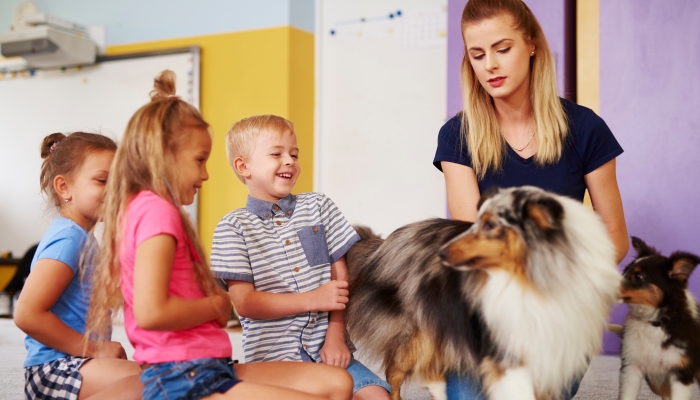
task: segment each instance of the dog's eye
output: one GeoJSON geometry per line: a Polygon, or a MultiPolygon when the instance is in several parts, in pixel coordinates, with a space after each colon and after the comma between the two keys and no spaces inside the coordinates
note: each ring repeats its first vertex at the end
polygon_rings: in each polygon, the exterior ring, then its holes
{"type": "Polygon", "coordinates": [[[496,226],[496,224],[490,220],[487,220],[482,223],[482,230],[487,232],[495,228],[496,226]]]}
{"type": "Polygon", "coordinates": [[[635,281],[640,282],[644,282],[644,275],[640,273],[637,273],[634,275],[635,281]]]}

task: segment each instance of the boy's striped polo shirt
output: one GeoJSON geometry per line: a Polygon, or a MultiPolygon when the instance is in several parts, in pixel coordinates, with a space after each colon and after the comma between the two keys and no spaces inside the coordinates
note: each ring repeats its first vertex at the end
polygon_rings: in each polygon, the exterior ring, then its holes
{"type": "MultiPolygon", "coordinates": [[[[275,204],[248,196],[246,208],[234,210],[222,218],[215,230],[211,256],[211,268],[217,277],[226,280],[236,280],[254,283],[255,290],[276,293],[297,293],[311,291],[330,281],[332,264],[344,255],[360,238],[330,198],[320,193],[307,193],[296,195],[289,195],[275,204]]],[[[290,360],[301,361],[300,349],[304,348],[315,361],[321,362],[320,353],[328,326],[328,312],[310,312],[269,320],[241,318],[243,329],[243,345],[246,362],[290,360]]],[[[355,350],[349,342],[350,351],[355,350]]]]}

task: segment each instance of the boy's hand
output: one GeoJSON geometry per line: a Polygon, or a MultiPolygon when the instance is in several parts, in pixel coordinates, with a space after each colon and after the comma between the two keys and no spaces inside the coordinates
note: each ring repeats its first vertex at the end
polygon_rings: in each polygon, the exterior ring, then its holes
{"type": "Polygon", "coordinates": [[[348,285],[347,281],[334,281],[336,280],[325,283],[313,291],[315,300],[315,305],[314,309],[317,311],[327,311],[344,310],[348,301],[348,297],[349,293],[347,289],[348,285]]]}
{"type": "Polygon", "coordinates": [[[113,341],[99,343],[97,342],[93,342],[89,345],[93,349],[89,349],[87,356],[95,359],[100,358],[110,358],[127,359],[125,351],[121,344],[121,343],[113,341]]]}
{"type": "Polygon", "coordinates": [[[320,355],[323,363],[343,368],[347,368],[351,360],[352,355],[344,341],[338,340],[331,340],[327,337],[325,342],[321,350],[320,355]]]}

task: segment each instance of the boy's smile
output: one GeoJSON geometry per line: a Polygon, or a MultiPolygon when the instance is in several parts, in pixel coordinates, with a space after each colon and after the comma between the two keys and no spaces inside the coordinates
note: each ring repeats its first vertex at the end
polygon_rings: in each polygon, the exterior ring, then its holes
{"type": "Polygon", "coordinates": [[[274,203],[290,194],[300,174],[300,166],[298,160],[299,151],[295,134],[288,130],[279,135],[274,132],[264,132],[257,137],[254,148],[250,155],[245,162],[245,168],[242,175],[245,179],[246,184],[252,197],[274,203]]]}

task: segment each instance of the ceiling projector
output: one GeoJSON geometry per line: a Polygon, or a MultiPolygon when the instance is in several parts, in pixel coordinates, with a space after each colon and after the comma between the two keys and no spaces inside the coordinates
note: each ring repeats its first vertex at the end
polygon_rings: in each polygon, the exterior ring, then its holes
{"type": "Polygon", "coordinates": [[[22,57],[26,62],[28,68],[56,68],[92,64],[96,61],[97,46],[88,36],[86,29],[80,25],[42,13],[25,15],[23,26],[4,33],[0,34],[0,54],[5,57],[22,57]]]}

